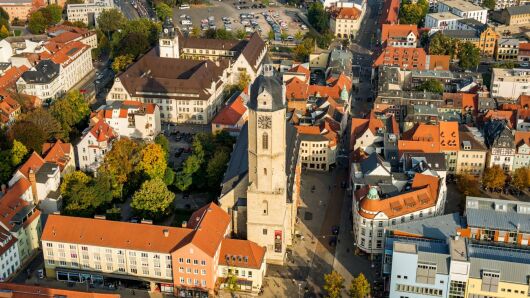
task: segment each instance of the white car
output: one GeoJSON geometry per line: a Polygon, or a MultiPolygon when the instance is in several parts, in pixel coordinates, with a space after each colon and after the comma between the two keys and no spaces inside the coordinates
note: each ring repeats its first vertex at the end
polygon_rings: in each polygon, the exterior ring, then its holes
{"type": "Polygon", "coordinates": [[[190,20],[184,19],[186,20],[181,20],[181,24],[184,25],[192,25],[192,22],[190,20]]]}

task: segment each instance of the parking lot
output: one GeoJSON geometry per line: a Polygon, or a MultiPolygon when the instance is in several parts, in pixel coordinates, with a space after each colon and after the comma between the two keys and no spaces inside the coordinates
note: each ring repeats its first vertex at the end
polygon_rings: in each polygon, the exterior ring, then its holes
{"type": "Polygon", "coordinates": [[[277,24],[287,36],[295,36],[297,32],[306,33],[308,29],[303,29],[303,24],[296,14],[301,11],[290,7],[287,11],[283,6],[271,6],[264,8],[252,8],[252,5],[259,5],[258,3],[242,2],[236,1],[232,2],[214,2],[209,6],[193,6],[189,9],[174,9],[174,22],[182,31],[189,31],[194,27],[201,28],[201,20],[203,32],[209,28],[226,29],[232,32],[242,30],[248,33],[258,31],[263,38],[267,39],[269,31],[273,29],[265,19],[264,13],[270,15],[273,20],[273,24],[277,24]],[[242,14],[248,16],[245,18],[241,18],[242,14]],[[248,17],[251,13],[254,17],[248,17]],[[228,28],[224,26],[229,23],[228,28]],[[236,9],[238,8],[247,7],[243,9],[236,9]],[[280,24],[284,23],[283,28],[280,24]]]}

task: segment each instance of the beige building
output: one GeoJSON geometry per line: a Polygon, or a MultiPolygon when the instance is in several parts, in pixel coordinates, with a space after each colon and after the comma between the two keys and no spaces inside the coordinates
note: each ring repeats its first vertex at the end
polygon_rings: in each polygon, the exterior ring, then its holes
{"type": "Polygon", "coordinates": [[[29,15],[33,12],[46,5],[45,1],[33,0],[5,0],[0,2],[0,7],[4,9],[8,13],[10,22],[16,19],[22,21],[26,21],[29,15]]]}
{"type": "Polygon", "coordinates": [[[97,25],[97,19],[102,12],[114,8],[113,0],[88,0],[84,3],[78,4],[67,4],[67,17],[68,21],[73,22],[80,21],[88,25],[97,25]]]}
{"type": "Polygon", "coordinates": [[[456,153],[458,153],[456,166],[456,174],[468,174],[479,177],[482,176],[486,163],[487,149],[483,143],[479,141],[474,137],[473,133],[468,130],[465,126],[461,126],[459,131],[460,135],[460,150],[456,153]]]}
{"type": "Polygon", "coordinates": [[[354,7],[342,7],[332,11],[330,21],[330,27],[335,36],[339,38],[352,39],[356,36],[363,18],[364,12],[354,7]]]}
{"type": "Polygon", "coordinates": [[[526,95],[530,94],[530,70],[526,69],[520,69],[518,68],[512,69],[492,68],[491,89],[491,97],[500,97],[513,100],[517,99],[521,95],[526,95]]]}

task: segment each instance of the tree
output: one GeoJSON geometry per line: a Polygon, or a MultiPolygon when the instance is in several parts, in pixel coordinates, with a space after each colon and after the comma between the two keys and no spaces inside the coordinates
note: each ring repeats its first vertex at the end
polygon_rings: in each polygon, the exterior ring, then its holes
{"type": "Polygon", "coordinates": [[[160,134],[156,136],[154,142],[160,146],[165,153],[166,159],[167,160],[169,156],[170,148],[169,140],[162,134],[160,134]]]}
{"type": "Polygon", "coordinates": [[[0,39],[3,39],[9,36],[10,35],[9,31],[5,25],[1,25],[0,32],[0,39]]]}
{"type": "Polygon", "coordinates": [[[237,84],[237,88],[239,91],[243,91],[250,83],[251,79],[249,74],[245,71],[243,71],[239,73],[238,83],[237,84]]]}
{"type": "Polygon", "coordinates": [[[47,20],[41,11],[36,11],[30,15],[28,25],[28,29],[31,33],[36,34],[40,34],[44,33],[45,29],[47,28],[48,22],[47,20]]]}
{"type": "Polygon", "coordinates": [[[505,186],[506,176],[504,172],[500,166],[496,165],[493,166],[485,169],[482,179],[482,184],[487,188],[491,190],[499,190],[503,188],[505,186]]]}
{"type": "Polygon", "coordinates": [[[66,3],[67,4],[82,4],[85,2],[82,0],[67,0],[66,3]]]}
{"type": "Polygon", "coordinates": [[[480,195],[479,186],[480,188],[479,183],[477,179],[473,176],[469,174],[462,174],[457,176],[457,186],[459,191],[465,196],[478,196],[480,195]]]}
{"type": "Polygon", "coordinates": [[[294,48],[293,52],[296,60],[302,62],[306,62],[311,52],[314,43],[314,39],[306,38],[299,44],[294,48]]]}
{"type": "Polygon", "coordinates": [[[102,173],[98,173],[98,176],[94,179],[79,172],[73,172],[75,173],[73,177],[69,177],[68,182],[65,187],[61,187],[63,198],[65,199],[64,214],[69,215],[87,217],[92,217],[97,213],[101,213],[105,212],[112,201],[112,187],[110,177],[102,173]]]}
{"type": "Polygon", "coordinates": [[[268,40],[270,41],[274,41],[275,39],[275,32],[272,30],[271,29],[268,33],[268,40]]]}
{"type": "Polygon", "coordinates": [[[175,185],[180,191],[184,191],[188,190],[193,183],[193,176],[199,169],[202,161],[197,155],[193,154],[185,160],[183,164],[183,168],[181,172],[178,172],[175,178],[175,185]]]}
{"type": "Polygon", "coordinates": [[[45,140],[58,139],[65,139],[66,135],[61,126],[58,120],[51,114],[49,110],[42,108],[38,108],[25,114],[22,118],[27,121],[34,123],[38,127],[45,133],[45,140]]]}
{"type": "Polygon", "coordinates": [[[22,162],[27,155],[28,153],[28,149],[20,142],[15,139],[13,142],[12,148],[10,150],[11,166],[15,167],[22,163],[22,162]]]}
{"type": "Polygon", "coordinates": [[[214,39],[218,39],[227,40],[234,39],[234,38],[233,34],[225,29],[208,29],[205,33],[205,37],[207,38],[214,39]]]}
{"type": "Polygon", "coordinates": [[[174,200],[175,196],[173,193],[168,190],[161,178],[154,178],[146,181],[142,184],[140,189],[136,191],[132,199],[131,206],[133,208],[144,217],[153,218],[158,218],[163,215],[167,214],[174,200]]]}
{"type": "Polygon", "coordinates": [[[424,18],[428,12],[429,6],[428,2],[425,0],[419,0],[414,3],[410,1],[402,1],[401,6],[399,10],[399,20],[401,24],[415,24],[419,26],[422,26],[424,18]]]}
{"type": "Polygon", "coordinates": [[[304,35],[301,31],[297,31],[294,36],[295,40],[300,41],[302,41],[304,36],[304,35]]]}
{"type": "Polygon", "coordinates": [[[90,108],[88,103],[85,99],[83,95],[78,90],[74,90],[76,91],[71,91],[61,98],[55,101],[50,107],[49,111],[54,118],[59,122],[61,126],[63,131],[67,134],[69,134],[75,130],[75,127],[79,125],[82,121],[86,119],[90,113],[90,108]]]}
{"type": "Polygon", "coordinates": [[[120,39],[114,39],[114,36],[118,36],[115,33],[113,36],[113,55],[115,56],[126,55],[130,55],[135,58],[147,51],[150,45],[147,40],[146,36],[139,32],[129,32],[124,36],[120,39]]]}
{"type": "Polygon", "coordinates": [[[236,38],[240,40],[245,38],[247,34],[244,30],[240,29],[238,29],[235,34],[236,38]]]}
{"type": "Polygon", "coordinates": [[[48,139],[43,129],[32,122],[24,120],[20,120],[15,122],[11,128],[9,133],[10,139],[14,140],[15,139],[19,141],[27,148],[34,151],[38,152],[42,152],[42,146],[48,139]]]}
{"type": "Polygon", "coordinates": [[[133,63],[133,56],[129,54],[125,54],[127,55],[121,55],[116,57],[113,62],[112,64],[112,68],[115,73],[118,73],[126,69],[129,65],[133,63]]]}
{"type": "Polygon", "coordinates": [[[194,26],[191,31],[190,36],[191,34],[191,37],[197,38],[201,36],[201,32],[200,28],[199,28],[195,26],[194,26]]]}
{"type": "Polygon", "coordinates": [[[92,179],[92,178],[88,176],[88,175],[81,171],[75,171],[65,175],[62,180],[63,180],[60,187],[61,193],[63,195],[69,195],[68,192],[71,191],[76,184],[88,184],[92,179]]]}
{"type": "Polygon", "coordinates": [[[429,43],[429,54],[434,55],[449,55],[452,60],[456,52],[456,49],[458,45],[458,40],[448,37],[442,34],[442,32],[438,32],[431,36],[429,43]]]}
{"type": "Polygon", "coordinates": [[[496,0],[485,0],[482,2],[482,6],[488,9],[489,10],[494,10],[496,5],[496,0]]]}
{"type": "Polygon", "coordinates": [[[106,154],[103,162],[97,172],[103,172],[115,179],[115,181],[118,185],[122,185],[129,181],[130,175],[134,170],[138,162],[138,159],[140,148],[138,144],[130,139],[124,137],[115,142],[114,143],[112,149],[106,154]]]}
{"type": "Polygon", "coordinates": [[[166,153],[161,146],[155,143],[151,143],[144,147],[140,152],[140,159],[138,164],[136,168],[138,172],[142,172],[150,179],[159,178],[163,178],[166,171],[167,164],[166,157],[166,153]]]}
{"type": "Polygon", "coordinates": [[[172,185],[175,180],[175,172],[170,167],[166,167],[166,170],[164,174],[163,180],[166,185],[172,185]]]}
{"type": "Polygon", "coordinates": [[[40,9],[44,17],[46,18],[48,27],[49,26],[54,25],[58,23],[62,20],[62,11],[63,11],[62,7],[56,4],[51,4],[41,9],[40,9]]]}
{"type": "Polygon", "coordinates": [[[329,29],[329,23],[330,15],[325,10],[321,2],[313,2],[308,9],[307,16],[308,14],[308,20],[311,25],[320,33],[326,33],[329,29]]]}
{"type": "Polygon", "coordinates": [[[157,17],[161,20],[163,21],[167,18],[172,16],[172,8],[166,4],[162,2],[159,2],[156,6],[155,8],[157,17]]]}
{"type": "Polygon", "coordinates": [[[514,172],[511,180],[510,185],[519,192],[526,190],[530,187],[530,168],[526,167],[522,168],[517,168],[514,172]]]}
{"type": "Polygon", "coordinates": [[[422,83],[418,86],[416,88],[417,91],[424,91],[442,94],[444,91],[444,87],[442,83],[435,79],[428,79],[422,83]]]}
{"type": "Polygon", "coordinates": [[[288,36],[287,31],[286,33],[285,31],[281,33],[280,36],[281,40],[284,41],[288,38],[288,36]]]}
{"type": "Polygon", "coordinates": [[[207,171],[207,175],[208,187],[213,190],[214,190],[220,186],[230,158],[230,154],[225,150],[215,151],[213,158],[208,162],[206,173],[207,171]]]}
{"type": "Polygon", "coordinates": [[[457,55],[459,60],[459,66],[465,69],[469,70],[477,67],[480,62],[480,52],[478,48],[470,42],[465,42],[459,46],[457,55]]]}
{"type": "Polygon", "coordinates": [[[365,277],[363,273],[360,273],[358,276],[352,279],[349,290],[349,296],[353,298],[364,298],[370,296],[371,291],[370,284],[368,281],[365,277]]]}
{"type": "Polygon", "coordinates": [[[110,38],[110,33],[114,32],[123,27],[126,20],[122,13],[117,9],[108,9],[110,10],[105,10],[100,13],[97,19],[98,26],[102,31],[106,33],[107,37],[110,38]]]}
{"type": "Polygon", "coordinates": [[[325,274],[324,276],[325,282],[324,289],[327,293],[327,297],[332,298],[337,298],[341,297],[341,293],[343,288],[344,288],[344,279],[339,273],[334,270],[329,274],[325,274]]]}

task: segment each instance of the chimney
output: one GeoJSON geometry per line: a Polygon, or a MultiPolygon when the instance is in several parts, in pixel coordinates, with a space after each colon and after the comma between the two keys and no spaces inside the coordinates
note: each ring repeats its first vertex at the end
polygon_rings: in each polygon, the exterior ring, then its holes
{"type": "Polygon", "coordinates": [[[2,184],[0,187],[0,192],[1,194],[5,194],[7,192],[7,188],[5,184],[2,184]]]}
{"type": "Polygon", "coordinates": [[[183,221],[181,225],[182,228],[187,228],[187,221],[183,221]]]}
{"type": "Polygon", "coordinates": [[[30,168],[28,175],[28,179],[31,185],[33,198],[34,204],[37,205],[38,201],[39,201],[37,193],[37,185],[35,172],[30,168]]]}
{"type": "Polygon", "coordinates": [[[169,230],[168,229],[164,229],[163,232],[165,238],[167,238],[169,235],[169,230]]]}

